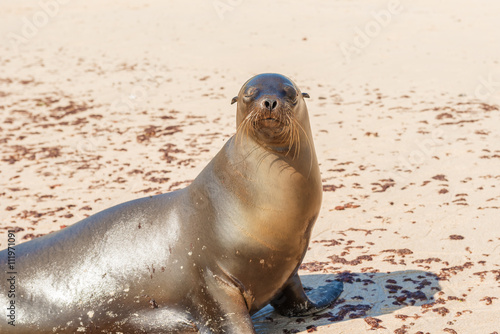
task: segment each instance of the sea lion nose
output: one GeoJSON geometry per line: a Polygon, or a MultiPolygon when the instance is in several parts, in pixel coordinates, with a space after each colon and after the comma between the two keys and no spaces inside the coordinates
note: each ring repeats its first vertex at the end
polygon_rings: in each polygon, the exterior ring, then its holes
{"type": "Polygon", "coordinates": [[[277,106],[277,100],[275,99],[269,98],[265,98],[264,100],[263,98],[262,104],[261,102],[262,108],[267,109],[270,111],[273,111],[277,106]]]}

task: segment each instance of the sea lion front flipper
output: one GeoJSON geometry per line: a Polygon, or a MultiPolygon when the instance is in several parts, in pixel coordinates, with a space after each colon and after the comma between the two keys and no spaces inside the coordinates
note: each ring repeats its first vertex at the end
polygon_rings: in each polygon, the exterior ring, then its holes
{"type": "Polygon", "coordinates": [[[287,281],[283,290],[271,301],[271,305],[282,315],[287,316],[304,316],[314,314],[325,309],[333,303],[340,295],[343,290],[343,283],[338,281],[332,282],[328,285],[320,287],[322,291],[322,298],[315,303],[310,300],[305,293],[300,279],[297,273],[287,281]]]}
{"type": "Polygon", "coordinates": [[[192,300],[193,303],[190,311],[201,334],[217,333],[240,334],[255,334],[255,332],[246,301],[239,287],[234,285],[231,281],[222,278],[209,272],[205,277],[206,284],[201,293],[198,293],[192,300]]]}

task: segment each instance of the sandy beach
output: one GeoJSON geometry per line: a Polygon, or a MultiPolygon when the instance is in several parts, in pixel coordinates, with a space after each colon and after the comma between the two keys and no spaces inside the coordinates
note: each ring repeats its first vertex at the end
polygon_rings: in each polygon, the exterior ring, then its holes
{"type": "Polygon", "coordinates": [[[313,296],[322,292],[315,288],[330,280],[344,280],[345,290],[336,304],[321,314],[305,318],[283,318],[268,307],[252,317],[258,333],[428,333],[491,334],[500,332],[500,46],[499,2],[383,0],[289,1],[198,0],[96,1],[23,0],[0,3],[0,250],[7,247],[7,230],[15,229],[17,244],[63,228],[104,209],[129,200],[179,189],[189,184],[235,132],[235,106],[229,104],[247,78],[259,73],[274,72],[286,75],[312,97],[307,102],[323,183],[323,204],[300,273],[313,296]]]}

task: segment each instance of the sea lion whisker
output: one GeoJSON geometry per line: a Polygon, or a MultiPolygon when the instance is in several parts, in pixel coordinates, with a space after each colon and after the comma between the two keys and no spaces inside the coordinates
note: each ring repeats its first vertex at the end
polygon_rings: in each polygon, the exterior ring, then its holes
{"type": "MultiPolygon", "coordinates": [[[[307,135],[307,133],[303,127],[296,121],[296,123],[295,123],[298,127],[304,134],[305,139],[309,149],[309,152],[313,152],[313,146],[307,135]]],[[[313,165],[312,155],[309,156],[310,161],[310,165],[309,174],[309,176],[312,170],[312,163],[313,165]]]]}
{"type": "MultiPolygon", "coordinates": [[[[300,141],[301,138],[299,129],[300,125],[296,119],[294,117],[292,120],[294,124],[294,142],[293,144],[295,148],[294,159],[296,159],[300,153],[301,139],[300,141]]],[[[305,136],[307,137],[307,135],[305,132],[305,136]]]]}
{"type": "MultiPolygon", "coordinates": [[[[288,128],[288,150],[286,155],[288,156],[288,155],[291,151],[294,144],[294,138],[295,126],[294,126],[290,116],[291,115],[287,114],[287,120],[290,125],[288,128]]],[[[294,156],[295,158],[295,153],[294,156]]]]}
{"type": "Polygon", "coordinates": [[[237,144],[239,141],[240,145],[243,139],[242,138],[246,128],[248,127],[248,120],[246,117],[240,124],[237,131],[237,144]]]}

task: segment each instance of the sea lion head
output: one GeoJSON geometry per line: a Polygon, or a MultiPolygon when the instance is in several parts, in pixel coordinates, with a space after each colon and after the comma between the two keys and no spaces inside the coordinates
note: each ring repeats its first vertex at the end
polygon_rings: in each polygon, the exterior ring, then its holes
{"type": "Polygon", "coordinates": [[[302,136],[308,136],[309,127],[307,111],[304,99],[310,96],[306,93],[302,93],[293,81],[281,74],[265,73],[252,77],[242,87],[238,95],[232,99],[232,104],[237,102],[237,135],[247,134],[253,137],[256,141],[275,152],[283,152],[288,153],[293,152],[294,156],[298,153],[302,136]]]}

